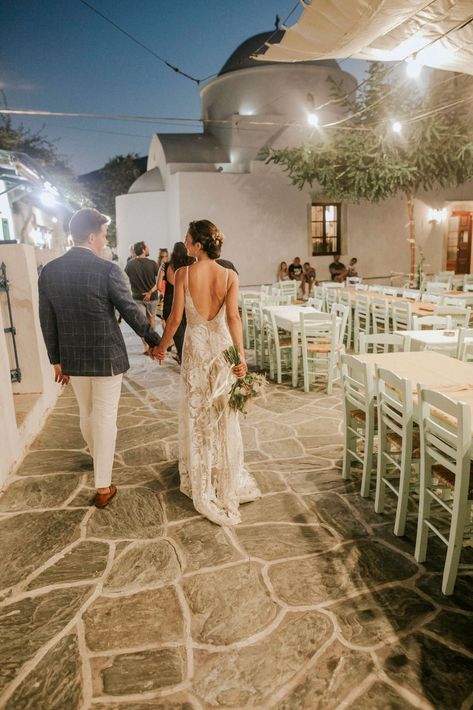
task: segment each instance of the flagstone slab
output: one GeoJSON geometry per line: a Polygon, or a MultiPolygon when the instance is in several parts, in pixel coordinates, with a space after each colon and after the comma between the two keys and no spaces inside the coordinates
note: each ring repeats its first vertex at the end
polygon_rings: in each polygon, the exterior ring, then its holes
{"type": "Polygon", "coordinates": [[[122,456],[124,464],[128,466],[153,464],[168,460],[169,458],[168,451],[165,442],[158,439],[144,446],[139,444],[139,439],[136,443],[135,447],[124,450],[120,452],[122,456]]]}
{"type": "Polygon", "coordinates": [[[244,505],[240,509],[242,522],[246,524],[258,522],[277,522],[281,521],[303,523],[313,523],[317,522],[315,515],[311,514],[302,504],[296,496],[288,492],[286,493],[277,493],[273,495],[267,495],[252,502],[244,505]]]}
{"type": "Polygon", "coordinates": [[[176,429],[175,423],[161,420],[154,423],[147,423],[141,426],[136,426],[120,429],[117,434],[116,447],[117,451],[123,451],[135,447],[139,444],[146,448],[151,444],[158,442],[167,436],[174,433],[176,429]]]}
{"type": "Polygon", "coordinates": [[[444,610],[424,626],[425,629],[435,634],[442,641],[447,644],[457,648],[465,653],[473,654],[473,614],[466,615],[444,610]]]}
{"type": "Polygon", "coordinates": [[[423,593],[428,595],[435,602],[445,608],[451,608],[468,612],[473,612],[473,596],[472,592],[473,586],[473,574],[459,574],[457,577],[453,594],[448,596],[443,595],[441,591],[441,583],[442,579],[441,575],[428,574],[421,577],[416,581],[416,585],[423,593]]]}
{"type": "Polygon", "coordinates": [[[473,659],[451,649],[440,641],[421,633],[417,633],[403,638],[399,643],[382,648],[375,653],[380,660],[382,669],[392,681],[413,691],[430,702],[434,708],[462,708],[473,691],[473,659]]]}
{"type": "Polygon", "coordinates": [[[158,475],[165,489],[179,488],[180,482],[178,463],[176,460],[172,460],[156,465],[152,466],[152,468],[158,475]]]}
{"type": "Polygon", "coordinates": [[[269,419],[260,423],[257,428],[259,441],[262,442],[273,442],[282,439],[286,439],[293,438],[297,433],[294,427],[289,426],[276,418],[272,419],[269,419]]]}
{"type": "Polygon", "coordinates": [[[189,701],[187,694],[183,693],[179,693],[175,695],[170,695],[166,694],[162,699],[156,698],[152,700],[131,701],[98,703],[94,702],[93,706],[93,710],[195,710],[196,707],[194,703],[189,701]]]}
{"type": "MultiPolygon", "coordinates": [[[[317,658],[316,665],[310,666],[301,682],[278,703],[278,710],[293,710],[297,709],[318,710],[334,709],[341,707],[343,702],[349,693],[367,677],[373,671],[373,661],[368,653],[356,652],[342,645],[339,641],[335,641],[317,658]]],[[[381,703],[378,708],[387,708],[385,704],[381,703]]]]}
{"type": "Polygon", "coordinates": [[[339,543],[338,539],[329,531],[322,526],[314,526],[282,525],[269,524],[262,526],[253,526],[247,527],[240,525],[235,528],[235,532],[241,545],[251,556],[266,560],[272,560],[321,552],[329,549],[339,543]]]}
{"type": "Polygon", "coordinates": [[[352,644],[361,647],[365,647],[384,642],[401,632],[405,632],[422,624],[434,609],[432,605],[410,589],[400,586],[396,586],[379,591],[367,593],[334,604],[329,608],[337,617],[341,635],[352,644]]]}
{"type": "Polygon", "coordinates": [[[70,474],[60,474],[55,476],[45,477],[30,477],[12,482],[0,496],[0,511],[11,512],[41,508],[47,508],[58,507],[68,499],[77,487],[79,483],[77,477],[70,474]]]}
{"type": "Polygon", "coordinates": [[[101,576],[107,564],[109,552],[109,545],[101,542],[80,541],[77,545],[67,552],[54,564],[48,567],[30,582],[27,589],[35,589],[55,584],[63,584],[97,578],[101,576]]]}
{"type": "Polygon", "coordinates": [[[327,410],[323,410],[323,412],[312,412],[310,417],[308,417],[306,422],[302,422],[297,425],[297,433],[299,437],[312,436],[322,433],[326,436],[330,434],[335,436],[339,434],[340,428],[340,415],[337,413],[330,414],[327,410]]]}
{"type": "Polygon", "coordinates": [[[71,588],[55,590],[43,595],[27,598],[0,608],[0,689],[10,682],[17,674],[21,666],[36,654],[39,649],[65,627],[68,622],[75,616],[90,594],[92,589],[89,585],[71,588]]]}
{"type": "Polygon", "coordinates": [[[297,493],[304,496],[308,494],[325,492],[326,491],[333,491],[343,493],[359,490],[359,486],[348,480],[342,479],[339,469],[334,468],[330,468],[327,470],[315,470],[295,472],[287,478],[288,485],[297,493]]]}
{"type": "Polygon", "coordinates": [[[87,646],[92,651],[110,651],[122,648],[138,647],[146,645],[182,641],[183,633],[183,616],[174,586],[140,592],[128,596],[114,597],[99,597],[89,608],[83,616],[87,646]]]}
{"type": "Polygon", "coordinates": [[[276,629],[266,638],[253,644],[226,653],[212,653],[197,649],[194,654],[195,667],[194,690],[200,701],[210,707],[244,708],[251,707],[268,707],[267,700],[274,691],[276,683],[280,687],[292,679],[328,639],[333,631],[332,625],[327,617],[317,612],[288,613],[276,629]]]}
{"type": "MultiPolygon", "coordinates": [[[[89,455],[78,451],[54,450],[45,450],[43,451],[32,451],[28,453],[23,462],[16,473],[19,476],[36,476],[44,474],[63,473],[72,473],[80,475],[93,469],[93,463],[92,459],[89,455]]],[[[83,442],[81,448],[85,446],[83,442]]]]}
{"type": "Polygon", "coordinates": [[[104,583],[104,593],[134,590],[154,585],[160,585],[170,583],[180,575],[180,565],[173,546],[166,540],[156,541],[137,541],[131,545],[115,559],[111,570],[104,583]]]}
{"type": "Polygon", "coordinates": [[[266,627],[275,617],[280,608],[271,600],[269,593],[262,579],[259,566],[253,563],[245,563],[209,573],[197,574],[183,579],[183,588],[191,613],[191,633],[194,640],[203,643],[221,645],[232,643],[251,636],[266,627]]]}
{"type": "Polygon", "coordinates": [[[290,404],[290,409],[296,409],[304,406],[304,400],[295,397],[291,397],[287,392],[276,392],[265,397],[260,400],[255,400],[254,405],[259,407],[264,410],[277,414],[287,412],[289,402],[290,404]]]}
{"type": "Polygon", "coordinates": [[[94,666],[103,666],[100,671],[101,688],[95,688],[95,695],[109,695],[113,696],[130,695],[158,690],[175,686],[185,680],[186,670],[186,656],[184,648],[165,648],[154,650],[144,650],[139,652],[123,654],[107,659],[100,658],[94,659],[94,666]]]}
{"type": "Polygon", "coordinates": [[[272,441],[260,442],[260,451],[274,458],[292,458],[290,459],[298,458],[304,455],[304,449],[296,438],[281,439],[275,438],[272,441]]]}
{"type": "Polygon", "coordinates": [[[384,583],[408,579],[417,573],[418,567],[403,556],[395,553],[379,543],[365,540],[356,543],[346,544],[337,549],[306,559],[282,562],[271,565],[268,574],[277,596],[288,604],[294,606],[316,604],[342,598],[357,591],[364,591],[384,583]],[[385,563],[389,555],[389,564],[385,563]]]}
{"type": "Polygon", "coordinates": [[[39,710],[43,708],[50,710],[78,710],[82,703],[81,676],[82,667],[76,635],[72,633],[64,637],[51,649],[18,687],[5,705],[5,710],[39,710]]]}
{"type": "Polygon", "coordinates": [[[29,574],[40,567],[50,558],[79,537],[80,532],[79,525],[84,516],[84,511],[80,510],[53,511],[24,513],[0,520],[0,537],[2,544],[0,571],[0,589],[11,586],[26,578],[29,574]]]}
{"type": "Polygon", "coordinates": [[[284,479],[277,473],[265,471],[253,471],[252,475],[253,475],[257,483],[259,489],[263,495],[267,493],[273,493],[283,491],[287,491],[288,487],[284,479]]]}
{"type": "Polygon", "coordinates": [[[201,519],[177,525],[173,525],[168,528],[168,535],[175,540],[179,548],[180,554],[184,559],[184,567],[183,572],[195,571],[205,567],[210,567],[241,559],[242,556],[229,541],[222,528],[205,519],[201,519]]]}
{"type": "Polygon", "coordinates": [[[312,511],[316,514],[320,521],[325,523],[337,532],[343,540],[349,540],[368,536],[368,528],[363,524],[343,498],[335,493],[325,493],[318,495],[310,495],[304,496],[304,501],[312,511]]]}
{"type": "Polygon", "coordinates": [[[63,417],[60,422],[54,423],[49,422],[40,434],[34,441],[31,447],[31,451],[45,449],[83,449],[86,445],[79,428],[79,423],[78,419],[70,420],[66,417],[63,417]]]}
{"type": "Polygon", "coordinates": [[[258,445],[257,441],[256,428],[252,426],[248,426],[242,425],[241,427],[241,431],[244,449],[256,449],[258,445]]]}
{"type": "Polygon", "coordinates": [[[355,700],[350,705],[350,710],[379,710],[380,707],[386,710],[408,710],[412,708],[418,707],[418,704],[414,705],[409,702],[388,684],[377,681],[367,691],[363,693],[355,700]]]}
{"type": "Polygon", "coordinates": [[[261,461],[268,460],[268,455],[262,453],[258,450],[249,450],[245,449],[244,454],[244,458],[245,464],[248,464],[261,461]]]}
{"type": "Polygon", "coordinates": [[[105,509],[96,509],[87,524],[87,536],[105,539],[116,539],[153,538],[161,536],[163,531],[164,515],[158,493],[144,487],[119,489],[116,496],[105,509]]]}
{"type": "Polygon", "coordinates": [[[173,490],[165,492],[161,495],[166,515],[167,521],[172,522],[184,520],[193,517],[200,516],[200,514],[196,511],[190,498],[178,490],[173,490]]]}
{"type": "Polygon", "coordinates": [[[332,468],[332,464],[331,460],[305,453],[304,455],[294,458],[269,459],[262,461],[250,464],[250,470],[273,471],[289,475],[299,472],[319,470],[326,470],[332,468]]]}

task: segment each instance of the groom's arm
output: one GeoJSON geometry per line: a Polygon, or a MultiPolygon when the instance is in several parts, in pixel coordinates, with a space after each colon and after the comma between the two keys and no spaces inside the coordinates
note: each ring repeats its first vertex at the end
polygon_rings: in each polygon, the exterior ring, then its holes
{"type": "Polygon", "coordinates": [[[132,329],[152,347],[158,345],[161,340],[160,336],[151,328],[145,316],[132,297],[127,283],[120,269],[116,264],[112,264],[109,275],[108,286],[108,294],[111,301],[122,317],[132,329]]]}

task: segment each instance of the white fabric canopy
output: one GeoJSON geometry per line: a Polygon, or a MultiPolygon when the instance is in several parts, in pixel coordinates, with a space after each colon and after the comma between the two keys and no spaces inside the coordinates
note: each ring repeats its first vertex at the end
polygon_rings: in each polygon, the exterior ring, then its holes
{"type": "Polygon", "coordinates": [[[417,60],[424,65],[440,69],[473,74],[473,0],[313,0],[305,8],[298,22],[291,28],[287,29],[280,44],[270,45],[265,54],[256,57],[263,60],[286,62],[347,58],[386,61],[400,61],[417,53],[417,60]]]}

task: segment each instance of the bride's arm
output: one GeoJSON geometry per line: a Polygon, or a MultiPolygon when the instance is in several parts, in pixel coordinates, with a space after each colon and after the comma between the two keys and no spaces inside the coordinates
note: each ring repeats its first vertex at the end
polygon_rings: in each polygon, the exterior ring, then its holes
{"type": "Polygon", "coordinates": [[[160,343],[158,347],[153,349],[153,356],[157,357],[159,360],[163,360],[166,354],[167,349],[172,343],[174,335],[182,320],[184,310],[185,292],[184,294],[185,272],[185,268],[180,268],[174,274],[174,287],[173,300],[171,312],[166,322],[166,326],[160,343]]]}
{"type": "Polygon", "coordinates": [[[231,270],[229,276],[231,280],[227,293],[226,300],[226,317],[228,326],[233,343],[237,346],[240,353],[241,365],[232,368],[237,377],[243,377],[247,371],[243,341],[242,325],[238,309],[238,294],[239,282],[237,274],[231,270]]]}

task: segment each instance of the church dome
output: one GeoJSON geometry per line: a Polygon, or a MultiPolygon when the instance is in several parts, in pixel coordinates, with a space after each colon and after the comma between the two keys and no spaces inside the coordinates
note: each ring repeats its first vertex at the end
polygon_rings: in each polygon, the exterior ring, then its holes
{"type": "MultiPolygon", "coordinates": [[[[257,60],[250,57],[257,52],[261,54],[265,44],[270,40],[269,44],[279,44],[284,36],[284,30],[271,31],[260,33],[249,38],[240,44],[230,56],[223,66],[219,73],[219,76],[238,70],[271,65],[281,65],[281,63],[268,60],[257,60]]],[[[332,59],[296,62],[290,64],[316,65],[339,69],[338,63],[332,59]]]]}

